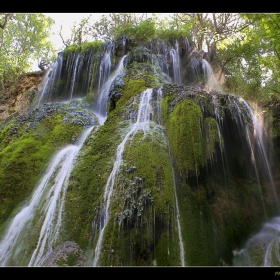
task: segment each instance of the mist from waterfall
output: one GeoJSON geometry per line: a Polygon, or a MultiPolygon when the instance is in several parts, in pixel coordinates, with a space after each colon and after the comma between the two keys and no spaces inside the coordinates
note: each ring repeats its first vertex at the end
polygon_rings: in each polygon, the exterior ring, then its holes
{"type": "Polygon", "coordinates": [[[205,86],[205,90],[211,90],[222,91],[222,90],[216,78],[212,68],[210,64],[205,59],[201,59],[202,66],[204,75],[205,83],[204,88],[205,86]]]}

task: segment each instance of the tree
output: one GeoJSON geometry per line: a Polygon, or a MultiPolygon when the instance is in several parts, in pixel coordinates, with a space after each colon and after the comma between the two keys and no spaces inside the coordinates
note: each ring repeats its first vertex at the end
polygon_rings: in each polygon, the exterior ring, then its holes
{"type": "MultiPolygon", "coordinates": [[[[4,21],[0,30],[0,88],[11,83],[20,75],[27,72],[31,69],[33,63],[32,62],[40,59],[49,62],[54,60],[56,56],[53,44],[47,40],[50,35],[51,27],[54,22],[51,18],[39,13],[18,13],[20,14],[4,15],[4,21]]],[[[3,20],[3,14],[1,19],[3,20]]]]}
{"type": "Polygon", "coordinates": [[[190,29],[192,34],[192,39],[196,44],[197,48],[200,50],[205,50],[208,54],[210,61],[214,58],[219,43],[229,37],[233,36],[239,32],[246,27],[248,23],[244,24],[240,19],[239,14],[235,13],[195,13],[191,14],[187,13],[179,13],[173,15],[173,20],[179,28],[190,29]]]}
{"type": "Polygon", "coordinates": [[[8,21],[8,19],[14,14],[7,13],[9,14],[0,13],[0,23],[1,21],[0,26],[0,28],[3,29],[4,29],[8,21]]]}
{"type": "Polygon", "coordinates": [[[280,14],[240,14],[240,18],[242,19],[244,28],[238,33],[223,41],[218,56],[221,61],[227,61],[227,66],[232,74],[228,81],[228,85],[230,90],[236,91],[242,96],[249,100],[267,100],[271,98],[276,98],[280,100],[280,78],[279,74],[280,68],[279,52],[280,48],[280,34],[279,30],[280,22],[280,14]]]}
{"type": "Polygon", "coordinates": [[[90,21],[91,17],[91,15],[89,16],[81,19],[80,22],[74,24],[71,28],[71,36],[70,38],[66,38],[63,36],[62,29],[63,27],[61,26],[58,34],[60,37],[65,47],[66,48],[70,46],[71,45],[76,45],[80,46],[83,43],[87,42],[89,39],[91,30],[92,30],[90,21]]]}
{"type": "Polygon", "coordinates": [[[107,42],[114,39],[120,35],[126,33],[126,35],[131,34],[132,30],[136,27],[140,25],[143,21],[147,20],[147,13],[140,14],[130,13],[113,13],[106,15],[102,15],[101,19],[93,24],[91,33],[93,39],[100,40],[107,42]]]}

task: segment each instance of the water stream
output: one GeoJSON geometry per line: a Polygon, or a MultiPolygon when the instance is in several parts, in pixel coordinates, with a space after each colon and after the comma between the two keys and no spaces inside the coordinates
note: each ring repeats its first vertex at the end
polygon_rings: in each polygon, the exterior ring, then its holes
{"type": "Polygon", "coordinates": [[[51,251],[54,244],[58,236],[61,223],[63,208],[70,174],[74,165],[75,160],[85,140],[94,126],[85,129],[75,144],[68,145],[64,148],[53,158],[39,184],[35,189],[31,197],[14,217],[9,224],[1,240],[0,247],[0,262],[1,266],[20,266],[24,265],[33,266],[40,266],[43,260],[43,256],[47,251],[51,251]],[[35,249],[30,260],[25,256],[25,253],[35,246],[35,249]]]}
{"type": "Polygon", "coordinates": [[[122,163],[122,157],[125,146],[128,140],[134,137],[135,134],[140,130],[141,130],[145,133],[149,128],[150,117],[150,113],[152,113],[152,107],[150,103],[152,93],[152,89],[148,89],[141,94],[141,99],[139,105],[138,114],[136,122],[133,124],[121,143],[118,147],[117,150],[113,168],[111,172],[107,181],[104,194],[104,198],[105,210],[102,224],[103,226],[99,235],[97,243],[95,250],[95,254],[93,262],[93,266],[97,266],[100,255],[102,242],[105,228],[108,222],[109,216],[109,211],[111,196],[114,188],[114,184],[117,177],[118,172],[122,163]]]}
{"type": "MultiPolygon", "coordinates": [[[[95,113],[95,119],[96,125],[86,129],[85,130],[75,144],[68,145],[64,148],[53,158],[39,184],[35,189],[31,197],[13,218],[10,222],[1,239],[0,248],[0,266],[40,266],[48,255],[52,252],[53,247],[59,236],[59,231],[62,219],[62,214],[69,178],[77,156],[85,140],[93,128],[104,124],[106,113],[101,110],[95,113]],[[23,258],[27,251],[31,255],[31,259],[23,258]]],[[[102,91],[101,99],[107,101],[109,89],[111,84],[116,77],[123,69],[123,63],[124,55],[113,75],[107,81],[102,91]]],[[[102,109],[106,111],[106,106],[102,109]]]]}

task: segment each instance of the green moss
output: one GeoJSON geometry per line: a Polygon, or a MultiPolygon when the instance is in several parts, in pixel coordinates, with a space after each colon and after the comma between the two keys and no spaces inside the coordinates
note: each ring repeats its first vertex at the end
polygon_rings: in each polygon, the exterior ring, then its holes
{"type": "MultiPolygon", "coordinates": [[[[129,264],[144,265],[152,265],[155,251],[154,245],[159,241],[154,240],[154,235],[151,229],[155,221],[159,224],[157,231],[159,239],[162,233],[169,236],[170,241],[178,242],[178,232],[171,232],[174,222],[174,190],[171,167],[167,145],[162,127],[151,123],[151,131],[145,134],[140,130],[132,138],[128,140],[125,146],[122,165],[115,182],[114,189],[110,202],[110,219],[104,233],[101,261],[102,265],[125,265],[129,264]],[[124,243],[131,231],[135,237],[132,245],[129,241],[124,243]],[[137,252],[128,258],[130,245],[134,246],[137,252]],[[126,210],[133,212],[132,217],[123,216],[126,210]],[[143,179],[143,184],[137,185],[135,177],[143,179]],[[128,172],[129,168],[135,164],[137,169],[133,172],[128,172]],[[120,231],[119,224],[123,225],[123,230],[120,231]],[[131,225],[126,227],[127,222],[131,225]]],[[[92,222],[98,222],[98,216],[103,204],[103,195],[107,180],[112,170],[117,148],[121,141],[131,128],[131,121],[121,121],[123,116],[122,105],[118,103],[117,108],[111,113],[104,125],[95,132],[94,136],[88,138],[82,150],[71,176],[69,184],[65,208],[67,215],[65,222],[65,227],[67,234],[67,238],[75,241],[85,250],[89,245],[94,247],[98,238],[98,231],[92,237],[92,222]],[[90,205],[92,211],[88,211],[90,205]]],[[[132,94],[129,100],[131,110],[135,110],[138,105],[132,101],[132,94]]],[[[134,94],[138,94],[142,87],[136,82],[134,94]]],[[[126,91],[131,87],[127,86],[126,91]]],[[[160,245],[157,252],[160,252],[160,245]]]]}
{"type": "Polygon", "coordinates": [[[170,236],[165,233],[163,233],[160,237],[155,250],[155,255],[156,265],[159,266],[181,266],[180,254],[178,253],[179,251],[179,243],[177,238],[170,238],[170,236]]]}
{"type": "Polygon", "coordinates": [[[51,141],[55,143],[57,147],[61,147],[65,145],[65,143],[72,143],[82,131],[84,127],[77,125],[75,125],[64,122],[62,116],[58,115],[55,118],[55,125],[51,133],[50,132],[50,137],[51,141]]]}
{"type": "Polygon", "coordinates": [[[187,265],[192,266],[207,266],[218,265],[217,249],[216,248],[218,244],[214,231],[211,212],[207,201],[205,191],[203,187],[201,187],[194,193],[187,184],[183,184],[177,195],[180,207],[180,211],[182,232],[185,248],[185,258],[187,261],[187,265]]]}
{"type": "Polygon", "coordinates": [[[214,118],[208,117],[209,118],[205,118],[203,122],[204,123],[203,128],[204,126],[204,132],[205,138],[204,136],[205,146],[205,155],[206,159],[210,159],[213,154],[215,153],[215,150],[216,142],[221,148],[222,151],[224,146],[222,137],[219,131],[219,127],[218,124],[214,118]]]}
{"type": "Polygon", "coordinates": [[[199,174],[199,168],[204,165],[203,154],[203,146],[200,122],[202,118],[202,113],[200,108],[193,100],[189,99],[185,99],[180,102],[176,106],[173,111],[169,112],[168,105],[168,101],[170,100],[167,96],[164,101],[163,108],[163,113],[164,123],[167,129],[168,136],[172,153],[175,159],[177,166],[180,171],[185,171],[194,172],[199,174]]]}
{"type": "Polygon", "coordinates": [[[81,48],[81,46],[76,44],[75,44],[68,46],[64,51],[64,55],[69,55],[71,53],[76,53],[80,52],[81,48]]]}
{"type": "Polygon", "coordinates": [[[29,122],[19,124],[16,122],[12,123],[0,132],[0,168],[0,223],[4,222],[12,212],[15,207],[30,195],[43,173],[53,154],[60,148],[66,144],[74,141],[82,130],[83,126],[79,123],[63,122],[63,116],[67,115],[67,111],[61,110],[61,113],[57,112],[51,116],[48,116],[42,121],[33,127],[31,127],[29,122]]]}
{"type": "MultiPolygon", "coordinates": [[[[151,124],[151,132],[138,131],[133,138],[126,143],[125,149],[123,155],[123,164],[119,174],[117,183],[114,187],[114,194],[110,206],[110,212],[114,214],[112,225],[106,228],[103,239],[103,250],[109,253],[108,257],[103,256],[101,261],[102,265],[119,265],[120,260],[123,265],[152,265],[155,254],[155,245],[159,255],[168,257],[168,261],[169,265],[175,264],[179,265],[178,254],[179,250],[178,246],[172,246],[174,253],[170,255],[162,245],[158,245],[158,243],[167,242],[179,244],[178,237],[178,233],[170,231],[175,222],[174,217],[174,186],[167,145],[165,141],[165,137],[161,128],[151,124]],[[114,246],[114,256],[118,256],[117,260],[113,261],[110,251],[112,246],[114,246]],[[118,235],[113,229],[113,223],[117,227],[118,235]],[[152,228],[155,223],[159,224],[157,228],[152,228]],[[123,225],[120,234],[119,223],[123,225]],[[134,253],[130,252],[131,245],[134,249],[134,253]],[[135,166],[135,169],[131,169],[130,166],[135,166]],[[167,239],[161,236],[168,236],[167,239]],[[126,240],[126,245],[122,240],[126,240]],[[118,237],[121,233],[122,237],[118,237]]],[[[160,264],[163,259],[159,259],[160,264]]]]}
{"type": "Polygon", "coordinates": [[[136,80],[130,79],[126,79],[125,82],[125,87],[123,91],[123,97],[119,100],[117,104],[121,106],[122,105],[123,105],[131,98],[147,89],[147,87],[146,83],[144,79],[134,79],[136,80]]]}
{"type": "Polygon", "coordinates": [[[81,53],[90,51],[91,50],[95,51],[96,52],[102,52],[102,47],[103,49],[104,42],[98,41],[94,41],[92,42],[86,42],[81,45],[81,53]]]}
{"type": "Polygon", "coordinates": [[[173,208],[173,186],[172,171],[169,159],[168,149],[164,140],[164,135],[161,134],[157,135],[153,129],[153,135],[148,134],[144,135],[143,131],[140,131],[134,136],[133,141],[127,144],[124,154],[124,168],[126,169],[135,165],[137,169],[133,174],[125,174],[131,179],[135,176],[142,178],[145,184],[145,187],[151,189],[151,193],[155,201],[155,213],[167,215],[166,217],[168,220],[169,208],[172,204],[173,208]]]}
{"type": "Polygon", "coordinates": [[[124,78],[125,85],[123,89],[120,89],[123,95],[117,103],[119,106],[123,107],[131,98],[140,93],[144,91],[148,88],[156,87],[159,83],[160,76],[158,75],[156,70],[152,64],[148,63],[133,63],[127,68],[125,79],[124,78]]]}
{"type": "Polygon", "coordinates": [[[105,124],[97,130],[93,130],[82,148],[76,164],[73,170],[69,183],[65,206],[65,212],[67,215],[65,222],[65,226],[68,237],[64,237],[71,240],[75,240],[83,249],[87,248],[92,237],[92,227],[91,225],[95,218],[97,219],[100,206],[103,202],[103,198],[104,188],[113,166],[115,152],[120,140],[120,131],[118,131],[117,125],[116,119],[107,120],[105,124]]]}

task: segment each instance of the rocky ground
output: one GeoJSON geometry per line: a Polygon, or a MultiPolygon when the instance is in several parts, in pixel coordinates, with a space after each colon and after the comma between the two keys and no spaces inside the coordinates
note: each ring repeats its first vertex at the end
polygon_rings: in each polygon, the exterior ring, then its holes
{"type": "Polygon", "coordinates": [[[42,265],[42,266],[46,267],[61,266],[86,266],[86,259],[83,253],[83,252],[78,245],[74,242],[66,241],[65,243],[59,246],[54,250],[47,255],[42,265]]]}

